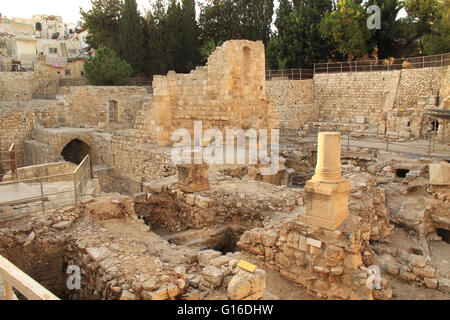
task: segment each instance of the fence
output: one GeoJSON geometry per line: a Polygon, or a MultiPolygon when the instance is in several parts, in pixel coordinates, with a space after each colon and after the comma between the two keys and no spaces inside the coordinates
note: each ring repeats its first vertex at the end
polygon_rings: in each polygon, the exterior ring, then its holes
{"type": "Polygon", "coordinates": [[[403,58],[380,60],[369,60],[346,62],[337,62],[315,63],[313,72],[314,74],[323,73],[359,72],[366,71],[389,71],[405,69],[412,69],[432,67],[441,67],[450,65],[450,53],[445,53],[445,54],[407,58],[403,58]]]}
{"type": "Polygon", "coordinates": [[[266,79],[267,81],[276,80],[300,80],[313,79],[314,73],[312,69],[282,69],[280,70],[266,70],[266,79]]]}
{"type": "MultiPolygon", "coordinates": [[[[0,187],[16,185],[20,187],[19,183],[26,183],[35,185],[39,184],[39,192],[32,192],[25,197],[15,198],[14,200],[1,202],[0,205],[13,205],[11,206],[27,203],[33,203],[40,202],[42,211],[44,214],[47,209],[55,209],[66,206],[72,203],[76,206],[79,204],[81,195],[86,187],[88,180],[92,179],[92,174],[89,154],[88,154],[73,172],[55,175],[39,177],[35,177],[7,182],[0,182],[0,187]],[[44,182],[54,180],[57,178],[60,182],[63,178],[69,178],[64,181],[73,181],[73,188],[59,190],[55,192],[46,192],[44,189],[44,182]],[[63,194],[73,194],[73,199],[70,195],[67,201],[58,201],[52,206],[46,206],[46,201],[49,201],[49,196],[60,196],[63,194]]],[[[31,209],[26,213],[30,213],[36,211],[31,209]]]]}
{"type": "Polygon", "coordinates": [[[17,167],[16,150],[15,145],[13,142],[10,147],[7,151],[0,151],[0,168],[4,171],[8,171],[3,168],[3,163],[7,163],[9,168],[7,168],[11,171],[13,179],[15,177],[16,181],[18,179],[17,174],[17,167]],[[7,159],[3,159],[3,155],[5,155],[6,154],[7,159]]]}
{"type": "Polygon", "coordinates": [[[59,298],[54,295],[49,291],[22,271],[9,261],[0,255],[0,276],[3,280],[5,289],[6,300],[18,300],[13,290],[13,288],[17,290],[29,300],[59,300],[59,298]]]}
{"type": "Polygon", "coordinates": [[[144,86],[151,87],[152,85],[152,78],[132,78],[128,81],[128,85],[131,86],[144,86]]]}
{"type": "MultiPolygon", "coordinates": [[[[438,139],[435,133],[432,137],[418,138],[412,141],[402,141],[402,136],[399,134],[383,134],[374,132],[341,130],[333,128],[332,131],[341,133],[341,148],[344,150],[350,150],[350,148],[363,148],[383,150],[400,153],[405,153],[413,155],[446,158],[450,158],[450,140],[438,139]]],[[[317,145],[317,136],[319,132],[324,130],[315,129],[311,131],[308,138],[300,139],[294,143],[299,145],[313,147],[317,145]]],[[[283,133],[286,135],[294,135],[300,131],[288,130],[283,133]]]]}

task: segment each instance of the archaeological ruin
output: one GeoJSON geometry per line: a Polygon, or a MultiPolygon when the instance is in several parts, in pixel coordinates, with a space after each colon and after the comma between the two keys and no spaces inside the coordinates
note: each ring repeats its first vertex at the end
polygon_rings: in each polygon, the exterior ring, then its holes
{"type": "Polygon", "coordinates": [[[152,86],[126,86],[54,85],[45,69],[28,72],[0,72],[0,299],[139,300],[291,300],[341,299],[381,300],[400,299],[450,299],[450,110],[450,65],[396,70],[315,73],[312,79],[266,78],[264,43],[231,39],[216,49],[204,67],[198,67],[189,74],[154,75],[152,86]],[[179,146],[195,162],[177,163],[172,156],[179,146]],[[275,173],[267,170],[277,161],[275,173]]]}

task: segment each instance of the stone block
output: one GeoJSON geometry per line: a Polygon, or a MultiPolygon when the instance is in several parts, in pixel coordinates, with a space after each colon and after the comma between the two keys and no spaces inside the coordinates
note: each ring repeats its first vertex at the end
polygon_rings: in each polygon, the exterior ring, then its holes
{"type": "Polygon", "coordinates": [[[197,192],[206,190],[210,189],[210,186],[208,178],[208,170],[209,166],[206,164],[183,164],[177,165],[178,173],[178,187],[183,191],[189,193],[197,192]]]}
{"type": "Polygon", "coordinates": [[[202,274],[205,280],[215,287],[219,287],[222,283],[223,278],[224,276],[221,270],[216,267],[212,266],[208,266],[204,268],[203,267],[202,274]]]}

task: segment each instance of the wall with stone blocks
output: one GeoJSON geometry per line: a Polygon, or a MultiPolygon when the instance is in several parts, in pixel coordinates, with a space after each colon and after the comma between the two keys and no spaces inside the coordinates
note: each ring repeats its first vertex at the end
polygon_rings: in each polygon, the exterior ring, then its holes
{"type": "Polygon", "coordinates": [[[152,129],[157,138],[158,143],[163,146],[171,144],[170,137],[172,132],[177,128],[193,129],[194,120],[202,120],[204,130],[211,128],[216,128],[220,130],[227,128],[240,128],[244,129],[253,128],[274,128],[279,126],[278,114],[275,105],[271,103],[266,93],[265,70],[265,56],[263,43],[244,40],[235,40],[226,42],[209,57],[206,67],[199,67],[189,74],[177,74],[170,71],[167,76],[154,76],[153,84],[154,96],[151,113],[151,117],[154,121],[152,129]]]}
{"type": "MultiPolygon", "coordinates": [[[[11,144],[15,142],[16,148],[16,155],[18,166],[23,166],[27,164],[25,159],[24,148],[24,141],[31,138],[34,126],[34,123],[41,123],[46,126],[53,127],[57,122],[57,106],[55,101],[37,100],[24,102],[22,101],[0,101],[0,150],[4,151],[9,149],[11,144]]],[[[0,158],[7,156],[3,154],[0,158]]],[[[2,168],[0,168],[0,173],[2,173],[2,168]]],[[[10,169],[5,166],[5,169],[10,169]]]]}
{"type": "Polygon", "coordinates": [[[85,86],[79,87],[72,87],[70,94],[67,95],[65,100],[66,116],[66,124],[70,126],[80,125],[104,128],[114,128],[114,126],[119,126],[131,128],[135,121],[138,110],[142,110],[142,104],[151,102],[151,96],[144,87],[107,87],[85,86]],[[115,100],[117,109],[116,112],[117,119],[110,122],[109,111],[109,102],[115,100]]]}
{"type": "MultiPolygon", "coordinates": [[[[406,138],[424,136],[430,134],[432,118],[428,117],[423,109],[430,108],[437,108],[446,109],[450,108],[448,100],[450,93],[450,67],[441,68],[408,69],[393,71],[357,72],[350,73],[316,74],[313,80],[295,81],[286,80],[272,81],[267,81],[267,93],[276,102],[279,113],[281,128],[309,128],[311,124],[322,129],[353,130],[369,130],[396,135],[399,133],[406,138]]],[[[443,127],[449,127],[449,123],[440,120],[439,137],[446,131],[446,136],[450,136],[449,130],[444,130],[443,127]]]]}
{"type": "Polygon", "coordinates": [[[294,129],[302,127],[305,122],[318,120],[318,110],[314,105],[314,82],[312,79],[303,81],[293,80],[277,80],[267,81],[266,86],[268,96],[276,103],[280,120],[280,129],[294,129]]]}

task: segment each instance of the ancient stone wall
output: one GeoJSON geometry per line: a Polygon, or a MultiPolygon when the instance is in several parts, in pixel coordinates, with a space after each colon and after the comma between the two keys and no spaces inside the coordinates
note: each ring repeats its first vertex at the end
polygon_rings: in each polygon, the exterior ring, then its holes
{"type": "Polygon", "coordinates": [[[82,86],[80,87],[73,87],[70,94],[66,96],[65,104],[66,108],[66,121],[67,125],[72,126],[80,125],[104,128],[110,128],[116,125],[124,127],[131,128],[136,118],[137,111],[141,109],[144,102],[152,98],[145,88],[139,87],[106,87],[82,86]],[[111,101],[115,102],[115,109],[112,113],[114,118],[110,120],[109,105],[111,101]]]}
{"type": "Polygon", "coordinates": [[[167,76],[155,76],[153,82],[154,96],[151,113],[151,118],[155,121],[152,128],[160,145],[169,145],[171,133],[177,128],[193,129],[194,120],[202,120],[204,130],[211,128],[223,129],[228,128],[256,129],[261,128],[274,128],[279,126],[279,120],[275,105],[271,103],[266,93],[265,70],[265,56],[263,43],[244,40],[227,41],[210,56],[206,67],[199,67],[189,74],[177,74],[170,71],[167,76]]]}
{"type": "Polygon", "coordinates": [[[32,99],[32,94],[36,89],[37,85],[35,75],[33,72],[0,72],[0,100],[17,101],[27,101],[32,99]]]}
{"type": "MultiPolygon", "coordinates": [[[[281,128],[306,129],[316,127],[325,130],[335,129],[340,130],[366,130],[397,135],[398,134],[405,138],[426,136],[430,134],[432,118],[426,115],[425,108],[435,108],[448,109],[449,86],[449,67],[441,68],[408,69],[393,71],[385,71],[321,74],[316,74],[313,80],[296,81],[284,80],[267,82],[267,93],[276,103],[279,111],[281,128]]],[[[449,124],[441,120],[438,134],[441,138],[444,131],[449,135],[447,128],[449,124]]]]}
{"type": "Polygon", "coordinates": [[[57,106],[55,101],[34,100],[25,102],[17,101],[0,101],[0,150],[4,151],[8,149],[12,143],[15,143],[17,155],[16,155],[18,166],[22,166],[26,164],[24,150],[24,141],[31,138],[34,126],[34,123],[41,123],[46,126],[53,127],[57,122],[57,106]]]}
{"type": "Polygon", "coordinates": [[[279,80],[267,81],[267,94],[273,99],[277,106],[280,120],[280,129],[297,129],[303,126],[304,123],[308,121],[315,121],[318,117],[318,110],[314,105],[314,79],[301,81],[295,80],[279,80]]]}

